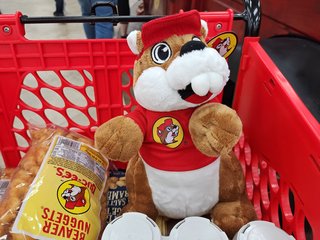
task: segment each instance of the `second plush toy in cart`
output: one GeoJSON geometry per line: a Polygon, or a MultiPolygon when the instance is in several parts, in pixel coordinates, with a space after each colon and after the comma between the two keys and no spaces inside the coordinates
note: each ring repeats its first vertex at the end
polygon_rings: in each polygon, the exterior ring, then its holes
{"type": "Polygon", "coordinates": [[[226,61],[215,49],[207,47],[205,39],[208,30],[206,22],[200,19],[199,13],[194,10],[153,20],[143,25],[142,30],[131,32],[128,38],[129,47],[137,57],[134,67],[134,94],[139,106],[131,113],[111,119],[98,128],[95,135],[96,146],[111,160],[129,161],[126,176],[129,202],[124,211],[135,211],[144,213],[155,220],[159,215],[176,219],[180,219],[190,216],[199,216],[210,214],[214,222],[231,237],[246,223],[256,218],[255,212],[245,193],[245,184],[240,164],[231,150],[239,139],[242,129],[242,123],[235,111],[225,105],[212,101],[223,89],[229,77],[229,69],[226,61]]]}

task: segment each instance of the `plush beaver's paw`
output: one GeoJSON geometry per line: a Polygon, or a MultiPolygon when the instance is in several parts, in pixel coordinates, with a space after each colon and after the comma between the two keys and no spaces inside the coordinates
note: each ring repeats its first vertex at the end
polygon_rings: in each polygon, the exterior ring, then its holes
{"type": "Polygon", "coordinates": [[[250,203],[245,201],[236,201],[232,202],[222,202],[217,204],[214,208],[211,215],[213,222],[223,230],[227,235],[231,240],[234,235],[238,232],[241,227],[249,222],[257,219],[256,213],[255,213],[254,209],[250,203]]]}
{"type": "Polygon", "coordinates": [[[222,104],[218,103],[210,103],[202,106],[195,110],[190,120],[189,127],[190,133],[193,141],[198,150],[208,156],[218,156],[223,152],[227,153],[230,152],[239,139],[242,129],[242,124],[240,119],[236,112],[232,109],[222,104]]]}
{"type": "Polygon", "coordinates": [[[123,116],[119,116],[112,119],[102,125],[96,130],[95,135],[95,147],[101,151],[106,157],[112,160],[127,161],[138,153],[143,141],[143,136],[142,132],[139,127],[134,121],[129,118],[123,116]]]}

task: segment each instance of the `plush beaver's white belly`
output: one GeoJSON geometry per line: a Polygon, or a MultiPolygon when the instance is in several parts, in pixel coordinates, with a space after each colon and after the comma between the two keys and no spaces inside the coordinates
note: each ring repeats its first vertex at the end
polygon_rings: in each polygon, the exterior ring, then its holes
{"type": "Polygon", "coordinates": [[[212,163],[200,169],[182,172],[174,172],[158,170],[150,166],[144,162],[145,167],[150,187],[151,187],[153,200],[160,214],[168,217],[177,219],[189,216],[200,216],[208,213],[218,201],[219,197],[219,177],[220,157],[212,163]]]}

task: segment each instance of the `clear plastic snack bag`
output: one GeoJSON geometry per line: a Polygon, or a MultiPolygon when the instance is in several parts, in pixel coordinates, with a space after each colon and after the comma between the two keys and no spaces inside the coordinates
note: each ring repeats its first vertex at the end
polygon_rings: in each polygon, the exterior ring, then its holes
{"type": "Polygon", "coordinates": [[[42,128],[30,127],[31,146],[14,171],[0,204],[0,237],[7,237],[7,239],[66,239],[91,240],[98,239],[106,223],[106,184],[109,163],[93,146],[92,140],[74,132],[52,125],[42,128]]]}
{"type": "Polygon", "coordinates": [[[5,192],[8,187],[13,171],[14,173],[14,168],[0,168],[0,202],[3,197],[5,192]]]}

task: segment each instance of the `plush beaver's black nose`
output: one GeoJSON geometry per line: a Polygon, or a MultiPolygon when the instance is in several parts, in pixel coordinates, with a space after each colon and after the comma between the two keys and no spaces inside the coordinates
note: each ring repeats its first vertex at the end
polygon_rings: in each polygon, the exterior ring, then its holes
{"type": "Polygon", "coordinates": [[[206,46],[203,42],[199,41],[197,41],[193,40],[188,42],[182,46],[180,52],[180,56],[181,56],[187,53],[191,52],[195,50],[201,50],[205,48],[206,46]]]}

